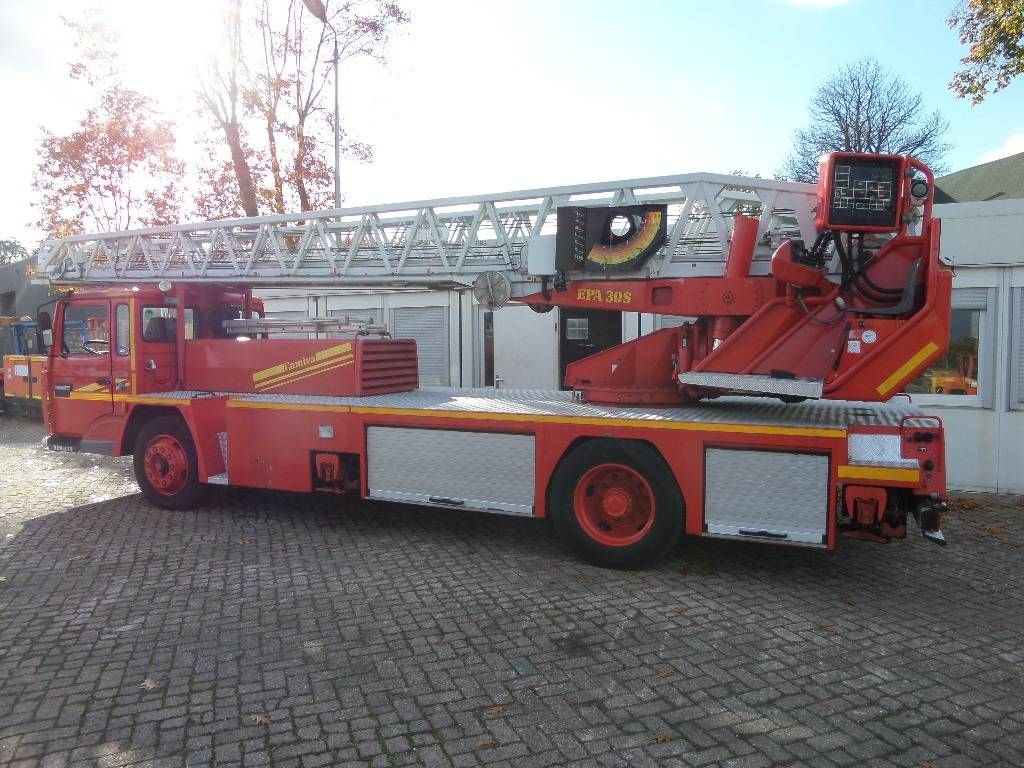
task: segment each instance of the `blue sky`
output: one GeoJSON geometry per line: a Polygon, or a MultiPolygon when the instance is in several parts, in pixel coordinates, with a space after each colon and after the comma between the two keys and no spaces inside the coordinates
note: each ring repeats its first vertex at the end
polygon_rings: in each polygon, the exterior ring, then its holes
{"type": "MultiPolygon", "coordinates": [[[[950,121],[948,167],[958,169],[1024,148],[1024,78],[976,108],[954,98],[946,87],[964,51],[944,21],[954,3],[950,1],[820,0],[668,1],[541,0],[406,0],[414,20],[393,43],[387,65],[354,61],[342,71],[342,116],[352,135],[376,145],[375,164],[344,163],[341,182],[349,203],[363,204],[695,171],[727,172],[736,169],[770,175],[782,166],[794,130],[806,122],[806,105],[816,86],[840,64],[869,54],[902,76],[950,121]]],[[[65,78],[63,61],[68,49],[57,19],[69,6],[57,0],[2,0],[0,16],[0,82],[23,108],[0,128],[8,179],[0,188],[0,237],[15,235],[33,241],[30,183],[39,124],[66,130],[80,112],[86,96],[65,78]]],[[[211,3],[194,0],[166,4],[105,0],[123,17],[129,36],[122,58],[143,87],[159,92],[164,108],[182,123],[182,155],[191,153],[189,96],[196,85],[181,53],[202,51],[211,3]]]]}

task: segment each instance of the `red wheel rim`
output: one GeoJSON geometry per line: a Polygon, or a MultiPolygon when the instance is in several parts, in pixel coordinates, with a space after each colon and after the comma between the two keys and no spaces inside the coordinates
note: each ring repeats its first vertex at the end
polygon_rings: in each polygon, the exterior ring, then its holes
{"type": "Polygon", "coordinates": [[[642,475],[632,468],[619,464],[608,463],[598,465],[587,471],[578,482],[574,494],[574,509],[577,520],[587,535],[596,542],[608,546],[626,546],[641,540],[653,526],[655,505],[654,496],[649,484],[642,475]]]}
{"type": "Polygon", "coordinates": [[[162,495],[172,496],[178,493],[185,487],[188,477],[188,455],[178,440],[169,435],[158,435],[148,444],[144,458],[144,469],[147,480],[152,488],[162,495]]]}

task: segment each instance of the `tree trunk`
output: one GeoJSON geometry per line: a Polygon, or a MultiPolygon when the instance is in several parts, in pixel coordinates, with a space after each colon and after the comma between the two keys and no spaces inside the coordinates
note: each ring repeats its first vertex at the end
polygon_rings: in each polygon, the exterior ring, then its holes
{"type": "Polygon", "coordinates": [[[241,205],[247,217],[257,217],[259,213],[251,171],[242,149],[239,129],[237,123],[230,122],[222,124],[229,147],[234,171],[238,185],[241,205]]]}
{"type": "Polygon", "coordinates": [[[296,126],[296,138],[297,146],[294,165],[295,180],[300,202],[300,210],[307,211],[311,209],[308,192],[305,183],[305,162],[306,152],[304,132],[304,118],[300,118],[296,126]]]}
{"type": "Polygon", "coordinates": [[[274,190],[273,204],[275,212],[281,214],[285,213],[285,207],[283,193],[283,182],[277,148],[273,117],[267,115],[266,122],[266,127],[274,190]]]}

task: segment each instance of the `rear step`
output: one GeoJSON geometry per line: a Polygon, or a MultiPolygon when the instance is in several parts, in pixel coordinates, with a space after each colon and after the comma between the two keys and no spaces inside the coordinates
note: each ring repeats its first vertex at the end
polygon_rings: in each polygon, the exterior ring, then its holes
{"type": "Polygon", "coordinates": [[[209,476],[206,481],[208,484],[225,485],[229,484],[227,468],[228,468],[228,436],[227,432],[218,432],[217,435],[219,447],[225,471],[218,474],[209,476]]]}

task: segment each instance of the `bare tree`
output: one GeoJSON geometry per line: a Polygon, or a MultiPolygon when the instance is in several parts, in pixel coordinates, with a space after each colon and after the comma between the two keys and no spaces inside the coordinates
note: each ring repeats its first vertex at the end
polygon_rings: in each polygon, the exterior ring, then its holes
{"type": "Polygon", "coordinates": [[[818,88],[810,101],[810,125],[795,132],[793,150],[786,160],[783,171],[786,177],[797,181],[812,182],[817,179],[819,156],[834,151],[849,151],[913,155],[938,173],[944,170],[943,158],[952,146],[942,140],[948,129],[948,123],[938,111],[927,112],[920,93],[913,92],[903,79],[885,70],[874,58],[864,58],[841,67],[818,88]]]}
{"type": "MultiPolygon", "coordinates": [[[[245,215],[255,215],[258,208],[281,213],[293,205],[304,211],[332,205],[333,170],[324,151],[333,144],[333,117],[324,106],[324,95],[332,79],[331,59],[336,38],[340,60],[367,57],[382,61],[393,29],[410,21],[407,13],[393,0],[327,0],[319,6],[324,13],[315,17],[297,0],[234,0],[226,29],[228,40],[219,63],[212,66],[202,93],[205,107],[221,127],[231,153],[233,170],[245,215]]],[[[233,215],[237,208],[228,195],[213,187],[200,190],[196,206],[207,214],[233,215]]],[[[363,161],[372,158],[371,146],[350,140],[339,126],[342,151],[363,161]]],[[[213,185],[231,181],[220,158],[212,155],[210,166],[201,170],[202,177],[213,185]]]]}
{"type": "Polygon", "coordinates": [[[222,57],[211,61],[208,73],[202,84],[199,94],[201,100],[222,131],[229,150],[240,201],[246,216],[255,216],[259,215],[254,182],[244,146],[242,127],[239,120],[240,94],[239,78],[243,63],[241,0],[233,0],[224,15],[225,40],[227,44],[222,57]]]}

